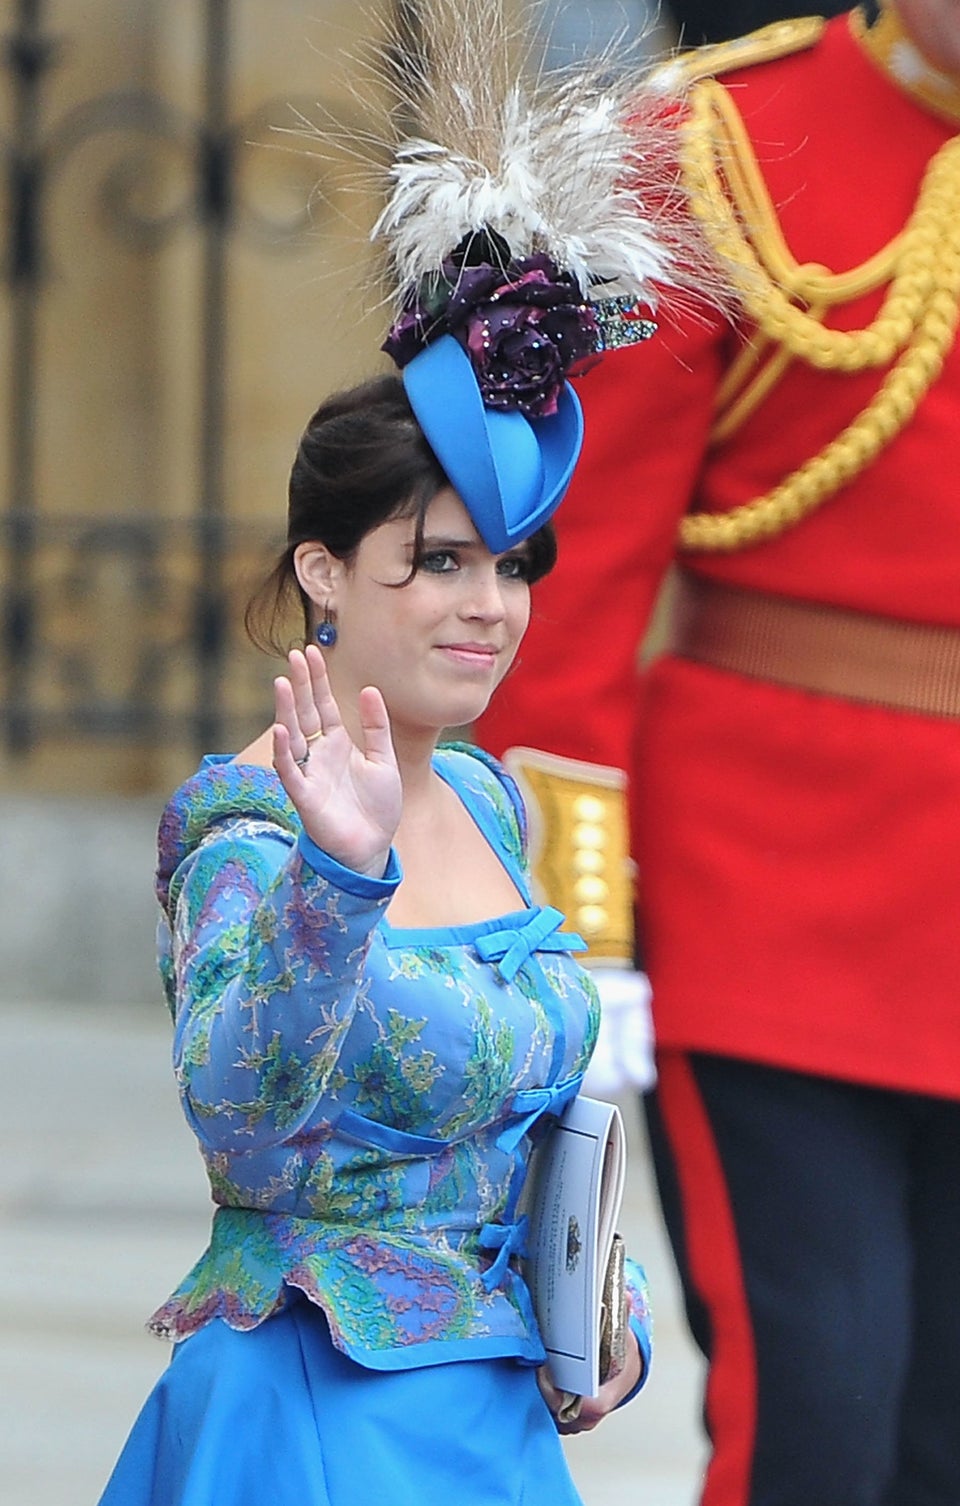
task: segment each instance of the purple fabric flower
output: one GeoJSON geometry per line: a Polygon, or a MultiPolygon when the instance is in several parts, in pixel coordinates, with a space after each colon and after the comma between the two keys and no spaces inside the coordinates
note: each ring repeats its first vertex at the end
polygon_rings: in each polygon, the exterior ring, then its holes
{"type": "Polygon", "coordinates": [[[585,308],[577,285],[569,276],[561,275],[547,257],[538,255],[513,264],[505,274],[494,268],[465,268],[447,311],[447,327],[469,353],[485,404],[498,409],[517,409],[533,418],[554,414],[568,368],[595,348],[597,329],[591,312],[585,308]]]}
{"type": "Polygon", "coordinates": [[[502,267],[490,264],[460,265],[451,260],[444,264],[441,279],[407,308],[391,330],[383,347],[401,367],[442,332],[452,334],[469,354],[484,403],[492,408],[518,410],[533,418],[555,414],[559,394],[569,369],[596,351],[599,333],[592,311],[585,305],[575,280],[558,270],[546,255],[537,254],[502,267]]]}
{"type": "Polygon", "coordinates": [[[391,328],[381,348],[385,352],[390,356],[401,370],[430,342],[421,312],[417,306],[405,310],[391,328]]]}
{"type": "Polygon", "coordinates": [[[534,418],[556,413],[559,394],[569,367],[594,348],[591,329],[593,318],[582,306],[569,302],[548,308],[520,301],[512,288],[503,299],[478,307],[463,333],[485,404],[498,409],[517,409],[534,418]]]}

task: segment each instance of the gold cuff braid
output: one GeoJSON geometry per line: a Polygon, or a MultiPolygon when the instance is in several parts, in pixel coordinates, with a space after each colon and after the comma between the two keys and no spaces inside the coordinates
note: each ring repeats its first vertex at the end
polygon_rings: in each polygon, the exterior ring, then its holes
{"type": "Polygon", "coordinates": [[[530,815],[533,878],[540,898],[562,910],[571,926],[588,942],[587,962],[631,968],[634,960],[633,867],[628,855],[628,828],[626,808],[626,776],[621,770],[559,757],[529,748],[514,747],[505,754],[504,763],[521,787],[530,815]]]}

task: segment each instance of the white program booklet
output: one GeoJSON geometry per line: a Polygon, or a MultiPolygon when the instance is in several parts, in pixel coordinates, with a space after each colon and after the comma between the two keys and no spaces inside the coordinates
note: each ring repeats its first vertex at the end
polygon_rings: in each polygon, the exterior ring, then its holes
{"type": "Polygon", "coordinates": [[[529,1189],[524,1200],[530,1223],[525,1273],[548,1358],[550,1377],[557,1388],[582,1396],[596,1396],[600,1385],[600,1341],[603,1281],[622,1202],[626,1165],[625,1136],[621,1113],[615,1105],[580,1095],[568,1105],[561,1118],[533,1153],[529,1189]]]}

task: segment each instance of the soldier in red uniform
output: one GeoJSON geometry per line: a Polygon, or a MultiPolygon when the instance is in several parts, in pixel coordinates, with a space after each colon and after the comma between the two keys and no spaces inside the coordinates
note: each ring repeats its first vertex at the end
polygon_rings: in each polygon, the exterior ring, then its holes
{"type": "MultiPolygon", "coordinates": [[[[559,515],[561,565],[544,588],[520,666],[477,735],[496,752],[523,743],[561,756],[546,769],[534,759],[532,780],[545,814],[547,867],[564,870],[550,823],[576,836],[592,778],[599,780],[598,821],[628,770],[642,956],[652,983],[659,1080],[650,1121],[661,1189],[694,1332],[709,1359],[705,1415],[713,1447],[703,1506],[958,1506],[960,1481],[960,777],[960,0],[903,0],[867,5],[833,21],[791,21],[678,62],[691,76],[683,155],[688,186],[722,252],[741,272],[745,312],[734,328],[705,309],[663,326],[656,340],[611,356],[581,384],[588,436],[577,480],[559,515]],[[637,678],[636,657],[660,583],[676,564],[667,651],[637,678]]],[[[607,919],[602,820],[574,858],[572,922],[607,919]]]]}

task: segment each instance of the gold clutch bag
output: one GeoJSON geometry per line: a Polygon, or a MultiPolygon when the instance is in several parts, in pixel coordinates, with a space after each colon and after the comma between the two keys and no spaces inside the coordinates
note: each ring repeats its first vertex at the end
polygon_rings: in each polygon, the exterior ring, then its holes
{"type": "MultiPolygon", "coordinates": [[[[599,1370],[601,1384],[618,1375],[626,1363],[626,1346],[628,1326],[628,1310],[625,1275],[625,1242],[619,1234],[614,1234],[603,1283],[599,1345],[599,1370]]],[[[575,1420],[579,1414],[583,1398],[567,1391],[557,1415],[558,1422],[565,1423],[575,1420]]]]}
{"type": "Polygon", "coordinates": [[[605,1382],[621,1372],[626,1362],[626,1347],[628,1324],[628,1312],[625,1273],[625,1243],[620,1235],[614,1234],[604,1280],[600,1340],[600,1382],[605,1382]]]}

